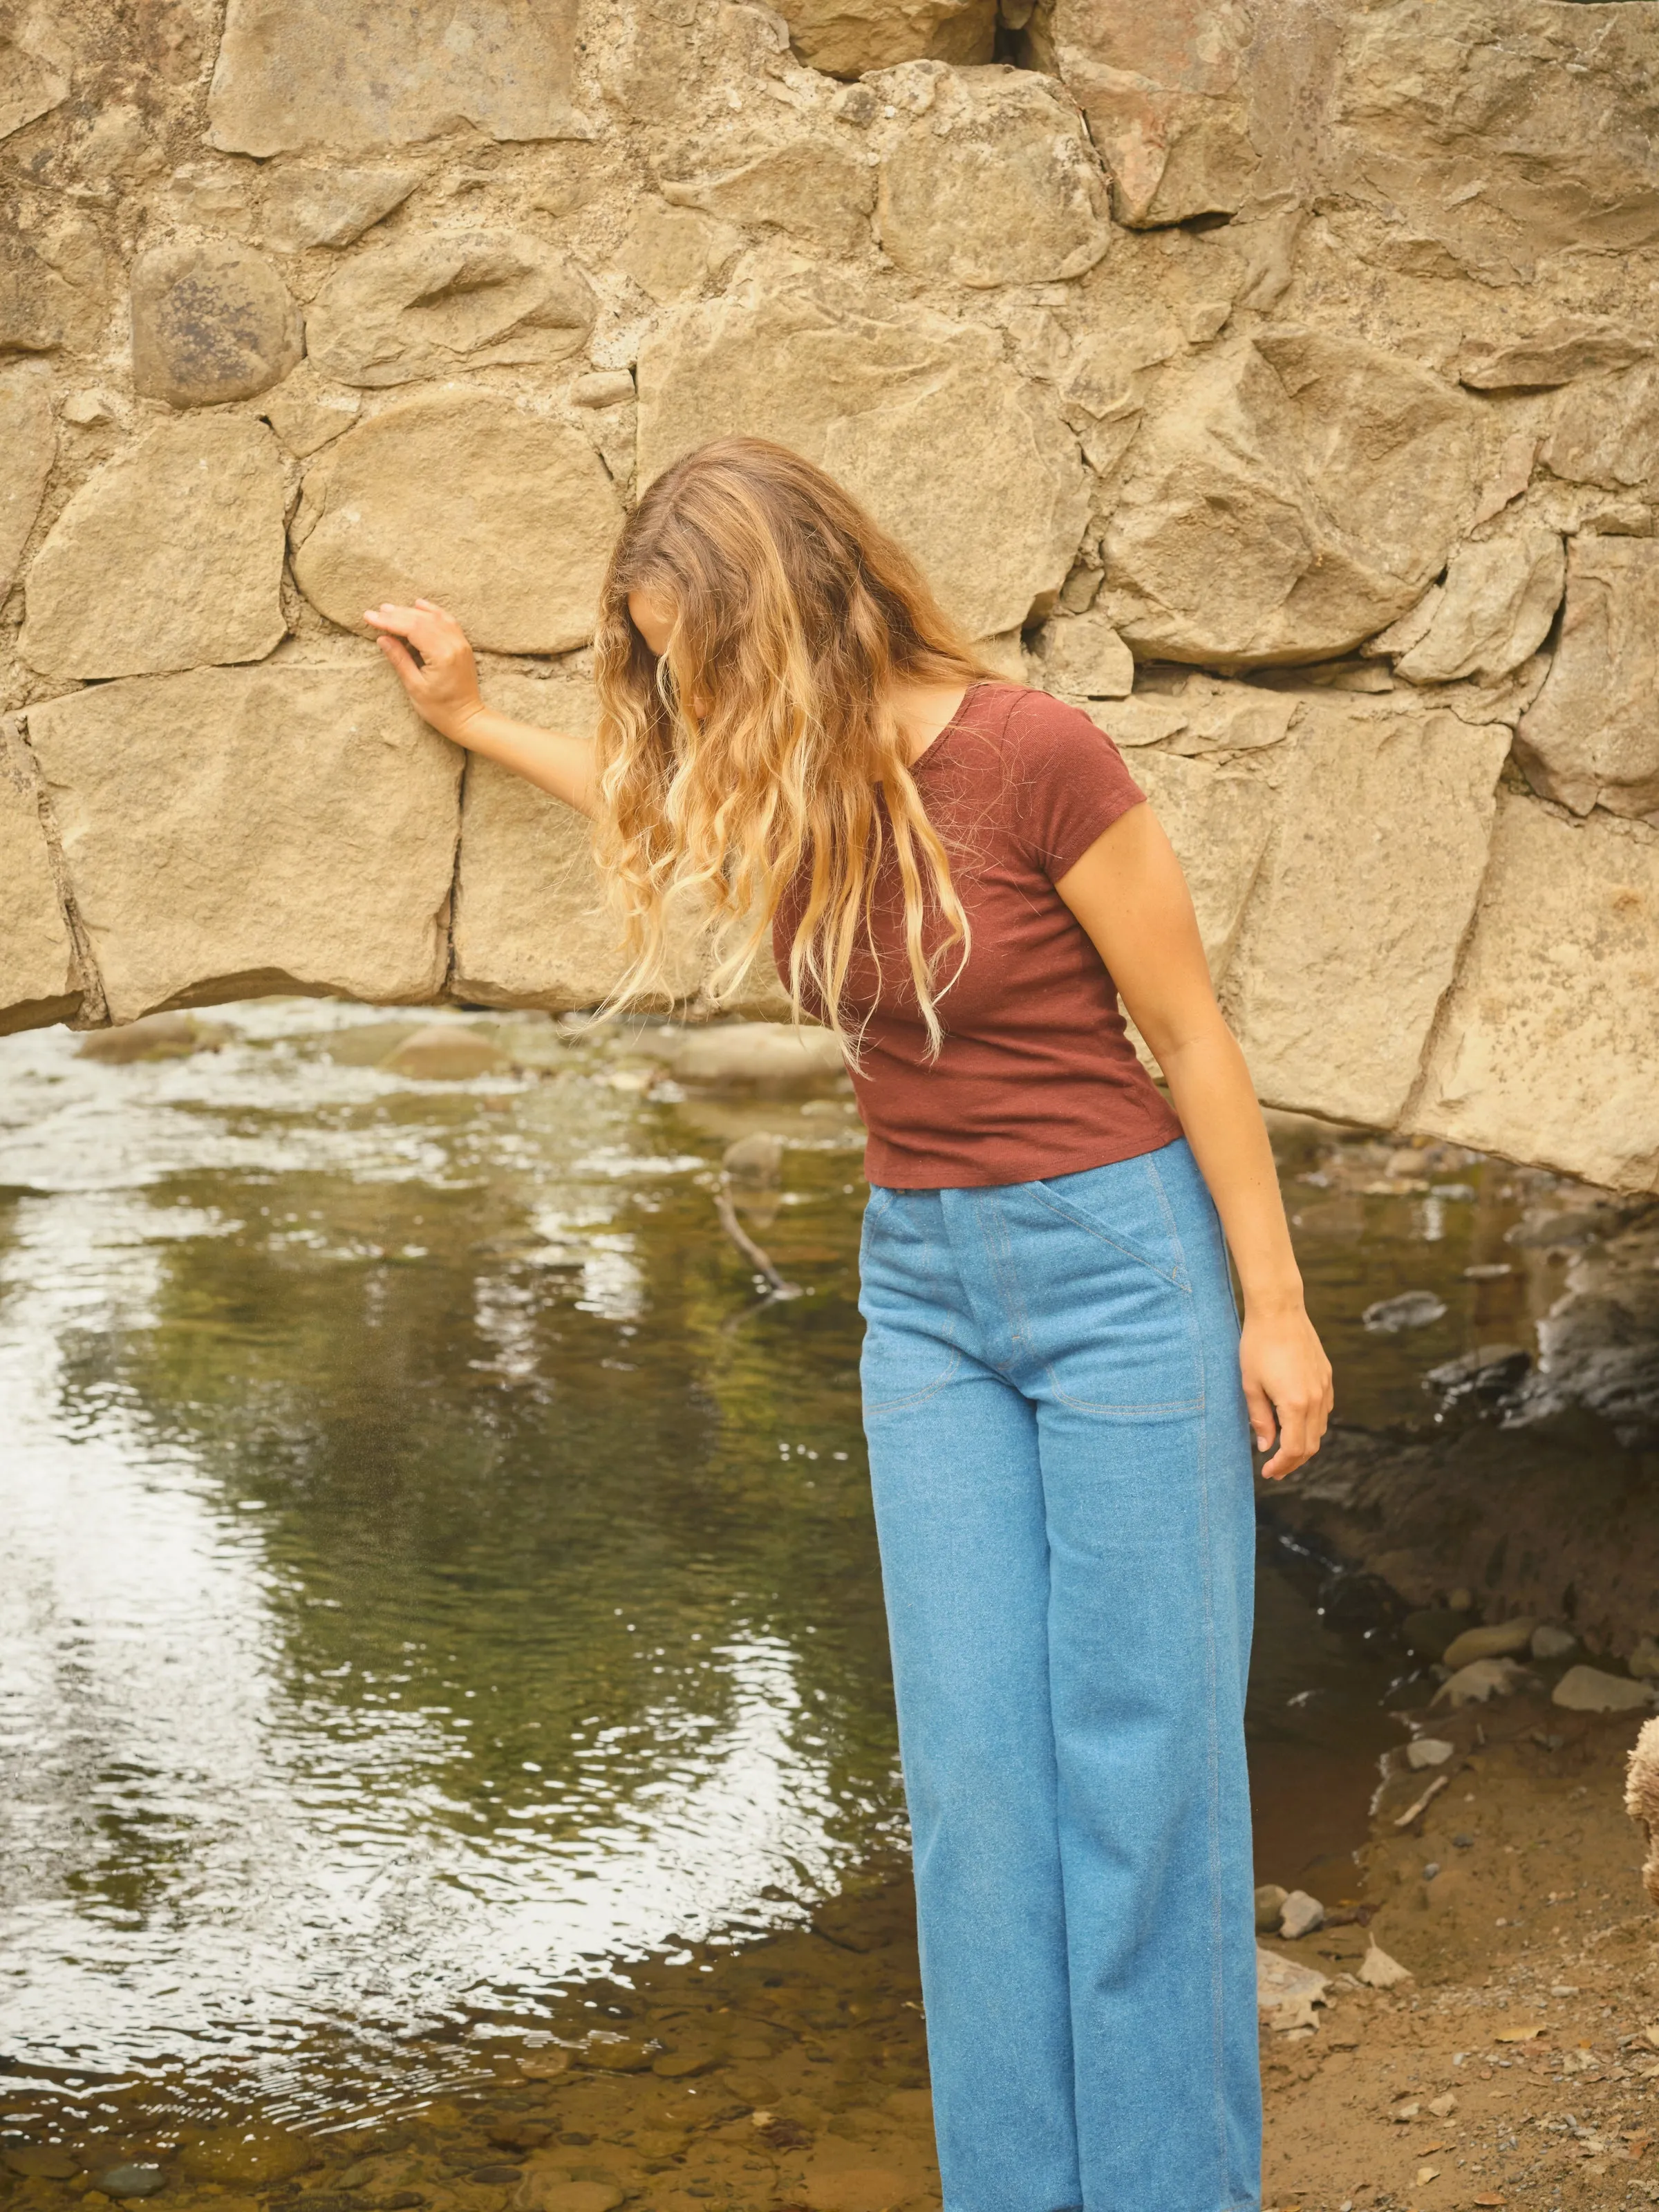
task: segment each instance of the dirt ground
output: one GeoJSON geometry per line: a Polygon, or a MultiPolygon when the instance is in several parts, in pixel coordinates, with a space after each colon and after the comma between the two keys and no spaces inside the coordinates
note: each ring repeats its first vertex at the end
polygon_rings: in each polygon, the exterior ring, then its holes
{"type": "MultiPolygon", "coordinates": [[[[1330,1911],[1356,1916],[1278,1949],[1333,1978],[1315,2030],[1261,2035],[1267,2118],[1267,2205],[1278,2212],[1601,2211],[1659,2203],[1659,1920],[1639,1887],[1640,1838],[1621,1810],[1623,1766],[1638,1717],[1589,1718],[1524,1696],[1434,1720],[1456,1753],[1435,1775],[1401,1768],[1382,1784],[1373,1840],[1330,1911]],[[1384,1994],[1352,1978],[1373,1936],[1413,1978],[1384,1994]],[[1403,1832],[1396,1818],[1441,1773],[1447,1784],[1403,1832]]],[[[477,2087],[400,2121],[319,2142],[246,2122],[182,2138],[143,2135],[4,2150],[16,2212],[93,2212],[112,2199],[99,2184],[119,2158],[159,2165],[161,2212],[601,2212],[641,2204],[655,2212],[893,2212],[938,2204],[908,1886],[896,1879],[836,1901],[814,1925],[737,1953],[708,1951],[575,1997],[539,2048],[500,2038],[477,2087]]]]}

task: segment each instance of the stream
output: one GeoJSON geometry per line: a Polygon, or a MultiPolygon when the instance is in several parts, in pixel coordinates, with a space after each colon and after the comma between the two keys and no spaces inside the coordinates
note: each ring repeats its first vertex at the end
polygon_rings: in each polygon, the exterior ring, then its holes
{"type": "MultiPolygon", "coordinates": [[[[538,2033],[601,1980],[744,1948],[902,1863],[906,1835],[856,1390],[860,1130],[842,1084],[794,1097],[686,1095],[617,1030],[532,1016],[484,1019],[511,1062],[466,1082],[412,1080],[374,1064],[415,1022],[327,1001],[272,999],[225,1010],[219,1048],[125,1066],[88,1058],[59,1030],[0,1039],[0,2049],[12,2139],[145,2117],[175,2131],[240,2112],[321,2133],[406,2112],[473,2078],[491,2036],[538,2033]],[[781,1187],[750,1201],[744,1221],[801,1296],[778,1301],[721,1230],[713,1200],[725,1147],[761,1130],[784,1139],[781,1187]]],[[[1506,1236],[1542,1182],[1492,1162],[1361,1141],[1340,1188],[1320,1164],[1331,1133],[1285,1121],[1275,1136],[1313,1308],[1335,1360],[1341,1418],[1376,1428],[1431,1419],[1424,1371],[1495,1337],[1527,1343],[1547,1285],[1507,1259],[1506,1236]],[[1444,1310],[1395,1331],[1364,1324],[1365,1310],[1409,1292],[1444,1310]]],[[[1410,1661],[1381,1617],[1339,1601],[1326,1564],[1264,1538],[1249,1728],[1261,1875],[1340,1900],[1410,1661]]]]}

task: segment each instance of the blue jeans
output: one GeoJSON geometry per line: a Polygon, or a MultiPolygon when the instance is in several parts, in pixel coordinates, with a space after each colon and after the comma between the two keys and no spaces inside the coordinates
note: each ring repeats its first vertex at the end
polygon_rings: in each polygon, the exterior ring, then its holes
{"type": "Polygon", "coordinates": [[[1253,1601],[1254,1528],[1249,1435],[1237,1364],[1238,1327],[1218,1217],[1187,1143],[1024,1185],[871,1193],[861,1245],[862,1388],[910,1818],[935,2118],[946,2212],[1243,2212],[1260,2204],[1260,2106],[1249,1814],[1243,1723],[1253,1601]]]}

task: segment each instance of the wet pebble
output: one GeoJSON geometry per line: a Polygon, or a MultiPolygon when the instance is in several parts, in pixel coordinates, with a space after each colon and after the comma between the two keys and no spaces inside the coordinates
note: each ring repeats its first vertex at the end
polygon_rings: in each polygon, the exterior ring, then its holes
{"type": "Polygon", "coordinates": [[[165,2186],[167,2175],[160,2166],[141,2163],[127,2163],[111,2167],[95,2177],[94,2187],[107,2197],[120,2199],[147,2197],[156,2193],[165,2186]]]}
{"type": "Polygon", "coordinates": [[[1429,1325],[1443,1317],[1447,1310],[1443,1301],[1430,1291],[1418,1290],[1371,1304],[1362,1313],[1362,1323],[1369,1332],[1390,1334],[1429,1325]]]}
{"type": "Polygon", "coordinates": [[[1322,1902],[1307,1892],[1297,1890],[1288,1894],[1281,1909],[1279,1931],[1287,1939],[1297,1940],[1322,1926],[1325,1918],[1325,1908],[1322,1902]]]}

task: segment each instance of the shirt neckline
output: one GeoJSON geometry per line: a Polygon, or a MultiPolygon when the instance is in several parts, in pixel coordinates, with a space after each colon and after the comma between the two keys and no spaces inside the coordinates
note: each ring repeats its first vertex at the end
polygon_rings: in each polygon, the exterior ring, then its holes
{"type": "Polygon", "coordinates": [[[961,724],[969,703],[978,691],[984,687],[987,679],[975,678],[971,680],[951,717],[910,764],[910,770],[913,777],[927,765],[945,747],[947,741],[961,724]]]}

